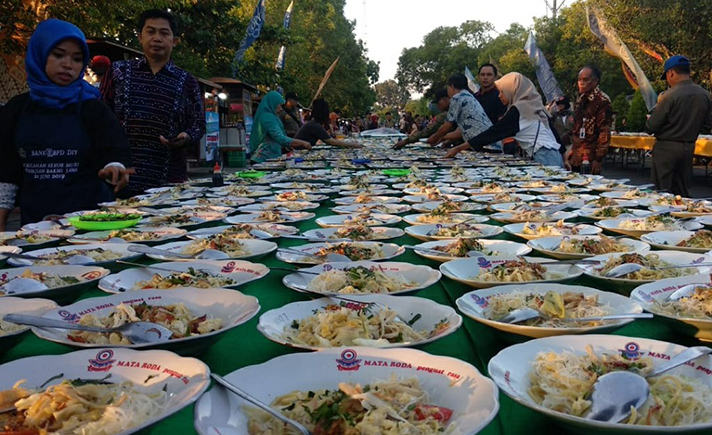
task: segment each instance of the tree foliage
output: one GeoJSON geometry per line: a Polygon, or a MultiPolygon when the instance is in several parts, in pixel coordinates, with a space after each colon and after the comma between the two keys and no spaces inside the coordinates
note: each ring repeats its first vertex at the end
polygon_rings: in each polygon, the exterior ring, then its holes
{"type": "MultiPolygon", "coordinates": [[[[363,43],[354,37],[354,24],[343,16],[344,0],[302,0],[295,2],[290,29],[286,31],[281,23],[290,0],[271,0],[266,2],[266,21],[259,39],[246,54],[245,61],[238,67],[239,77],[265,90],[279,86],[288,91],[295,91],[304,97],[303,103],[309,103],[327,69],[339,55],[341,60],[322,94],[333,107],[348,113],[366,112],[375,100],[375,93],[370,86],[378,81],[378,64],[368,59],[363,43]],[[279,72],[274,69],[278,52],[281,45],[287,46],[285,70],[279,72]]],[[[0,23],[5,23],[0,28],[0,52],[15,55],[24,53],[26,42],[38,22],[48,17],[55,17],[73,22],[89,37],[103,37],[134,48],[140,48],[137,41],[136,20],[142,11],[151,8],[169,9],[177,16],[182,40],[173,52],[176,63],[199,77],[230,76],[232,69],[232,60],[254,11],[256,0],[110,0],[1,0],[0,5],[0,23]]]]}
{"type": "Polygon", "coordinates": [[[376,84],[374,87],[376,94],[376,104],[381,107],[403,107],[408,101],[410,97],[410,93],[404,87],[399,85],[395,80],[388,80],[376,84]]]}

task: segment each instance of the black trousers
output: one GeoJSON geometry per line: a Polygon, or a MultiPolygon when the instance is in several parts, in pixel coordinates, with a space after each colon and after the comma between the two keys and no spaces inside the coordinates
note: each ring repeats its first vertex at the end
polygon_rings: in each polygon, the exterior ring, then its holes
{"type": "Polygon", "coordinates": [[[690,197],[689,189],[692,181],[692,170],[695,142],[684,142],[656,140],[653,151],[651,174],[652,180],[657,189],[685,197],[690,197]]]}

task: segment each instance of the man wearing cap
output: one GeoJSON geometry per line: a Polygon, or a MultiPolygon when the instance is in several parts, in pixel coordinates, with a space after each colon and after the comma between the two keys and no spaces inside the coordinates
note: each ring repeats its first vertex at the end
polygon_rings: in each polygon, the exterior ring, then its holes
{"type": "Polygon", "coordinates": [[[677,55],[668,59],[664,65],[664,72],[661,78],[668,82],[670,89],[661,96],[652,114],[646,122],[646,132],[654,134],[656,138],[653,150],[651,177],[657,189],[689,198],[689,189],[692,177],[692,169],[695,143],[699,134],[709,134],[712,127],[712,99],[708,91],[693,83],[690,77],[690,62],[685,56],[677,55]]]}
{"type": "Polygon", "coordinates": [[[302,122],[298,113],[299,103],[299,99],[297,94],[293,92],[288,92],[285,97],[286,101],[278,113],[280,119],[284,126],[287,136],[293,138],[302,126],[302,122]]]}
{"type": "Polygon", "coordinates": [[[98,88],[100,85],[107,71],[111,65],[111,61],[107,56],[98,55],[93,57],[90,64],[90,68],[94,75],[93,79],[91,83],[94,86],[98,88]]]}
{"type": "Polygon", "coordinates": [[[436,133],[445,122],[447,117],[447,113],[450,105],[450,98],[446,89],[441,89],[436,92],[434,100],[428,106],[436,109],[440,112],[435,117],[423,130],[419,131],[400,141],[393,146],[393,149],[400,149],[406,146],[406,145],[418,142],[422,138],[427,138],[436,133]]]}

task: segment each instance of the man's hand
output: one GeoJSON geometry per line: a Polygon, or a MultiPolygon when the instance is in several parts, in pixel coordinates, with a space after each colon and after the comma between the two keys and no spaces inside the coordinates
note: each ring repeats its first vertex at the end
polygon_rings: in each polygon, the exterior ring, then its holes
{"type": "Polygon", "coordinates": [[[106,180],[111,184],[115,186],[114,192],[117,193],[127,185],[129,181],[129,176],[135,174],[135,168],[122,168],[115,166],[110,166],[106,167],[98,172],[99,177],[106,180]]]}
{"type": "Polygon", "coordinates": [[[407,141],[408,140],[404,139],[395,144],[392,148],[395,150],[397,150],[401,149],[405,147],[407,143],[407,141]]]}
{"type": "Polygon", "coordinates": [[[295,149],[298,149],[311,150],[311,145],[309,142],[298,139],[293,139],[291,143],[291,147],[295,149]]]}
{"type": "Polygon", "coordinates": [[[457,146],[449,150],[447,154],[446,153],[445,158],[451,158],[455,157],[458,153],[468,148],[470,146],[467,144],[462,144],[464,145],[457,146]]]}
{"type": "Polygon", "coordinates": [[[591,162],[591,174],[595,175],[599,175],[601,171],[601,167],[602,165],[601,161],[597,161],[595,160],[591,162]]]}
{"type": "Polygon", "coordinates": [[[430,146],[434,146],[436,145],[440,142],[440,138],[441,136],[439,134],[435,133],[428,138],[428,143],[430,146]]]}
{"type": "Polygon", "coordinates": [[[572,166],[571,162],[573,155],[573,154],[572,150],[567,150],[569,151],[566,151],[563,158],[564,164],[565,169],[572,171],[572,166]]]}
{"type": "Polygon", "coordinates": [[[180,148],[186,145],[189,140],[189,135],[185,132],[180,132],[176,137],[171,140],[166,139],[163,135],[159,136],[159,139],[162,145],[167,146],[173,148],[180,148]]]}

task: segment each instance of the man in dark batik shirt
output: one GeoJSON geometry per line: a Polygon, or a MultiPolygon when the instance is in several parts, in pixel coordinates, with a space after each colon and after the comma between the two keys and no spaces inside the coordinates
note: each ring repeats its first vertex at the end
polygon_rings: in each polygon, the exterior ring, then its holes
{"type": "Polygon", "coordinates": [[[598,88],[601,78],[601,74],[597,67],[587,66],[580,71],[578,79],[579,96],[577,100],[574,115],[574,120],[571,136],[573,146],[571,152],[567,153],[565,160],[574,171],[580,172],[583,160],[590,162],[591,174],[600,174],[602,162],[606,155],[610,144],[612,121],[612,111],[610,98],[598,88]]]}
{"type": "Polygon", "coordinates": [[[143,13],[139,20],[139,40],[143,48],[144,55],[142,59],[114,62],[107,72],[101,86],[102,98],[114,111],[128,136],[136,172],[127,188],[122,191],[123,196],[136,195],[148,188],[160,186],[168,182],[178,182],[187,180],[185,159],[188,145],[198,143],[205,133],[205,117],[202,98],[197,80],[183,69],[177,67],[170,58],[172,50],[176,43],[176,22],[173,16],[167,12],[159,10],[150,10],[143,13]]]}

